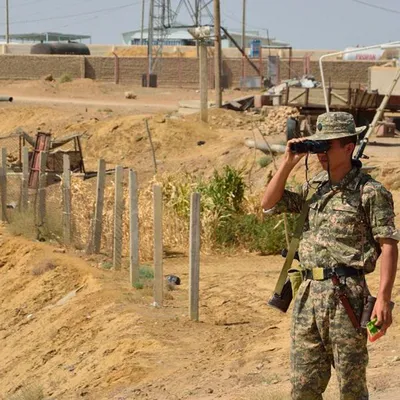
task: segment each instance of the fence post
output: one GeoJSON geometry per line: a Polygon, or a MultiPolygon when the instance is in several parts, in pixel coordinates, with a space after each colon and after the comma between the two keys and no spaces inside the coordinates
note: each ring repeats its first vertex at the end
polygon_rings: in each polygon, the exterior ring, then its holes
{"type": "Polygon", "coordinates": [[[28,192],[29,170],[29,150],[27,147],[23,147],[22,162],[22,172],[21,193],[20,210],[24,212],[26,212],[28,208],[28,192]]]}
{"type": "Polygon", "coordinates": [[[1,152],[1,159],[0,176],[0,180],[1,202],[1,220],[4,222],[8,222],[7,213],[7,149],[2,147],[1,152]]]}
{"type": "Polygon", "coordinates": [[[130,225],[130,279],[131,285],[139,281],[139,229],[138,206],[138,194],[137,175],[136,171],[129,170],[129,203],[130,201],[129,209],[130,217],[129,215],[130,225]]]}
{"type": "Polygon", "coordinates": [[[105,177],[106,165],[105,160],[101,159],[98,162],[97,186],[96,191],[96,201],[94,218],[93,229],[93,237],[92,241],[93,245],[89,245],[88,253],[90,253],[93,248],[93,253],[98,254],[101,249],[102,221],[104,201],[105,177]]]}
{"type": "Polygon", "coordinates": [[[63,219],[63,230],[64,244],[69,245],[71,244],[71,180],[70,159],[68,154],[64,154],[63,157],[63,204],[64,208],[63,219]]]}
{"type": "Polygon", "coordinates": [[[190,218],[190,246],[189,253],[190,251],[189,268],[189,309],[190,319],[193,321],[199,321],[199,286],[200,264],[200,193],[192,193],[191,197],[190,218]]]}
{"type": "Polygon", "coordinates": [[[115,193],[114,216],[114,229],[113,252],[113,265],[115,269],[120,269],[122,260],[122,224],[124,203],[123,192],[123,167],[118,165],[115,169],[115,193]]]}
{"type": "Polygon", "coordinates": [[[39,206],[38,213],[39,217],[38,222],[38,227],[42,227],[44,224],[46,212],[46,185],[47,181],[46,170],[47,156],[47,152],[41,150],[40,155],[40,168],[39,172],[40,176],[39,181],[39,206]]]}
{"type": "Polygon", "coordinates": [[[154,285],[154,294],[155,306],[161,307],[163,304],[163,243],[162,220],[162,187],[159,185],[154,185],[153,188],[154,216],[154,285]]]}

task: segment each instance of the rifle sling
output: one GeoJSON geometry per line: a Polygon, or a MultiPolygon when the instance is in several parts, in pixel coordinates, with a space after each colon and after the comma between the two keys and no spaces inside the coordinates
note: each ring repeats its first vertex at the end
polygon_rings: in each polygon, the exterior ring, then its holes
{"type": "Polygon", "coordinates": [[[287,279],[288,272],[291,267],[295,254],[298,248],[304,225],[308,214],[310,199],[314,192],[312,189],[308,194],[307,199],[303,205],[299,218],[296,225],[296,228],[289,246],[288,252],[283,266],[275,288],[275,292],[277,295],[281,295],[283,287],[287,279]]]}

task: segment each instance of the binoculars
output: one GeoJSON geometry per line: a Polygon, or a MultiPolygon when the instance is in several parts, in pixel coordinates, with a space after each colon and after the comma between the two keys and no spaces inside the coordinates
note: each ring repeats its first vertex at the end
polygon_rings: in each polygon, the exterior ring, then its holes
{"type": "Polygon", "coordinates": [[[313,154],[324,153],[328,151],[330,147],[330,143],[329,141],[321,140],[315,140],[317,141],[309,140],[304,140],[304,141],[292,143],[290,145],[290,149],[292,153],[302,154],[303,153],[311,153],[313,154]]]}

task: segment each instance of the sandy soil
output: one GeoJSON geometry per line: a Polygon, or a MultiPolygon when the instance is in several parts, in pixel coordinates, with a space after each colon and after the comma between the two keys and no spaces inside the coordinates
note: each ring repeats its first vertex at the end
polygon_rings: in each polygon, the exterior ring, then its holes
{"type": "MultiPolygon", "coordinates": [[[[179,274],[183,283],[176,291],[166,292],[164,309],[154,309],[150,292],[134,290],[129,287],[127,271],[115,272],[102,269],[95,258],[84,260],[73,255],[56,254],[48,245],[27,242],[20,238],[11,238],[3,234],[1,248],[1,276],[0,339],[2,346],[2,363],[0,369],[0,392],[4,399],[22,386],[40,385],[48,396],[58,399],[73,399],[82,397],[90,399],[253,399],[287,399],[289,390],[288,371],[289,321],[290,313],[283,315],[267,307],[266,302],[273,288],[282,261],[280,257],[262,257],[255,255],[228,257],[202,257],[201,266],[200,323],[190,322],[188,316],[188,262],[186,258],[165,260],[165,273],[179,274]],[[71,291],[79,289],[74,297],[65,298],[71,291]]],[[[398,311],[395,311],[395,323],[386,336],[370,346],[369,382],[373,399],[396,399],[388,394],[400,385],[400,357],[398,311]]],[[[368,279],[373,292],[377,291],[378,273],[368,279]]],[[[326,399],[336,399],[336,388],[333,380],[326,399]]],[[[400,290],[397,282],[394,294],[395,301],[400,302],[400,290]]]]}
{"type": "MultiPolygon", "coordinates": [[[[87,257],[78,252],[59,254],[51,246],[9,236],[4,226],[0,230],[0,339],[2,361],[0,365],[0,398],[6,400],[23,388],[33,391],[41,387],[48,399],[176,399],[281,400],[289,398],[288,358],[290,313],[282,315],[266,306],[282,264],[281,257],[263,257],[253,254],[218,256],[201,256],[200,323],[190,322],[188,315],[188,258],[176,256],[165,259],[165,274],[174,273],[181,277],[183,283],[175,291],[165,291],[165,303],[162,309],[153,308],[150,289],[136,290],[129,286],[127,268],[120,272],[107,270],[102,257],[87,257]]],[[[135,168],[143,181],[152,178],[152,157],[143,118],[148,117],[161,173],[183,170],[193,173],[210,174],[214,168],[228,163],[246,168],[248,181],[256,192],[264,186],[269,170],[260,168],[256,161],[263,155],[242,145],[245,137],[253,138],[258,134],[254,127],[258,117],[219,111],[212,112],[209,127],[200,123],[196,115],[175,120],[166,108],[173,110],[180,99],[198,99],[199,93],[172,89],[167,92],[135,88],[139,96],[132,107],[109,105],[126,102],[121,97],[126,88],[83,82],[50,86],[44,82],[1,82],[0,91],[15,96],[15,104],[0,104],[0,137],[6,137],[19,126],[33,134],[37,129],[50,130],[57,136],[82,131],[85,158],[88,168],[95,168],[98,157],[104,157],[111,166],[119,163],[135,168]],[[26,98],[45,98],[46,104],[27,103],[26,98]],[[139,104],[152,105],[143,112],[139,104]],[[18,96],[25,97],[24,104],[19,104],[18,96]],[[55,98],[55,105],[46,101],[55,98]],[[96,102],[105,103],[100,109],[96,102]]],[[[373,400],[397,400],[400,386],[400,343],[399,306],[394,312],[395,323],[386,336],[370,346],[369,382],[373,400]]],[[[390,187],[398,189],[400,152],[396,147],[369,146],[367,153],[370,157],[366,164],[378,167],[371,172],[390,187]]],[[[400,191],[395,189],[396,221],[400,226],[400,191]]],[[[336,386],[333,378],[325,399],[338,399],[336,386]]],[[[373,293],[377,291],[378,271],[368,279],[373,293]]],[[[393,300],[400,304],[400,285],[397,279],[393,300]]],[[[304,180],[304,168],[300,165],[295,172],[296,179],[304,180]]],[[[280,143],[282,136],[266,137],[270,142],[280,143]]],[[[311,162],[311,172],[317,167],[311,162]]],[[[229,96],[239,95],[232,91],[229,96]]]]}

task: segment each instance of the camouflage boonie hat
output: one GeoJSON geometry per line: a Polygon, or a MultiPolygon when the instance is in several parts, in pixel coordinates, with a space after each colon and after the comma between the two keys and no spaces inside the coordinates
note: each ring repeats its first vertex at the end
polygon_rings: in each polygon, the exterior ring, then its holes
{"type": "Polygon", "coordinates": [[[329,140],[338,139],[351,136],[358,135],[367,127],[363,126],[361,127],[356,127],[354,119],[352,115],[348,113],[344,112],[328,112],[330,113],[325,113],[318,116],[316,127],[316,133],[311,136],[310,139],[315,140],[329,140]]]}

